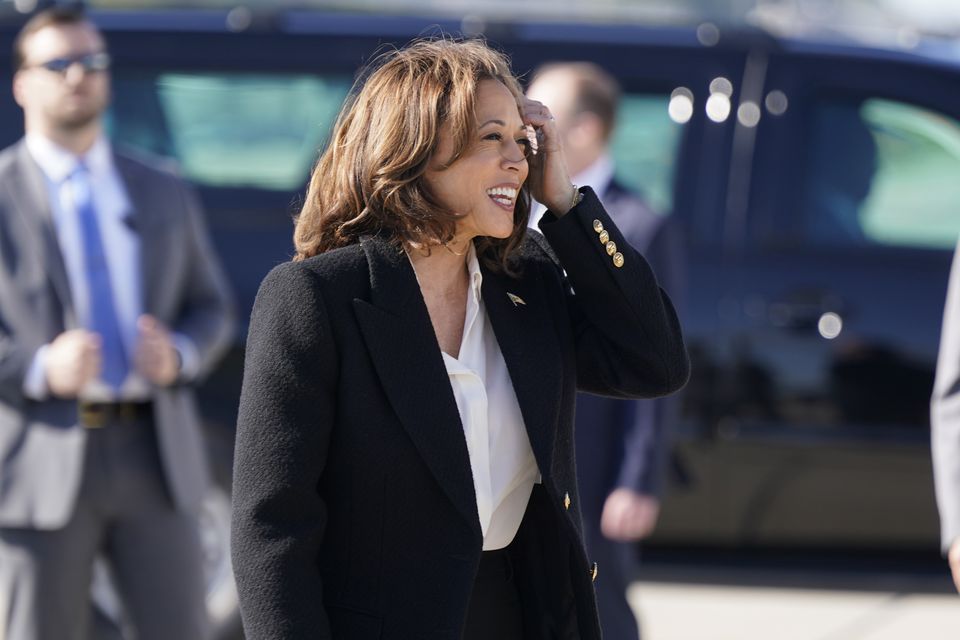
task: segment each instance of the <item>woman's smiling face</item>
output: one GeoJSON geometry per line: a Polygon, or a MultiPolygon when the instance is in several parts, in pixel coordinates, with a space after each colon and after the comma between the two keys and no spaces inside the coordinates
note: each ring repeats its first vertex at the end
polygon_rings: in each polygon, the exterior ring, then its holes
{"type": "Polygon", "coordinates": [[[442,166],[453,154],[454,140],[448,123],[441,129],[439,146],[425,177],[431,192],[448,209],[461,216],[457,224],[457,242],[479,236],[506,238],[513,232],[515,207],[520,189],[528,174],[527,154],[530,144],[518,109],[517,100],[505,85],[497,80],[487,79],[478,82],[475,102],[476,130],[471,133],[470,145],[458,160],[444,170],[442,166]]]}

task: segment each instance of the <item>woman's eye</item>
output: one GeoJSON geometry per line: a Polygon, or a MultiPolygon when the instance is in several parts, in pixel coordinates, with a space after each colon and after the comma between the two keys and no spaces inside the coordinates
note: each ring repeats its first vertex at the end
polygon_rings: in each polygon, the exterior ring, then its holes
{"type": "Polygon", "coordinates": [[[503,139],[500,133],[490,133],[483,137],[483,140],[499,141],[503,139]]]}
{"type": "Polygon", "coordinates": [[[528,156],[531,155],[532,147],[530,140],[525,137],[523,138],[517,138],[516,143],[522,148],[524,156],[528,156]]]}

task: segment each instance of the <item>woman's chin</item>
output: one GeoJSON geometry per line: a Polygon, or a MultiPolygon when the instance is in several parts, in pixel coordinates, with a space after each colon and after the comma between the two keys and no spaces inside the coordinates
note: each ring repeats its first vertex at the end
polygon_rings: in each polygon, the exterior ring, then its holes
{"type": "Polygon", "coordinates": [[[509,238],[513,232],[513,226],[511,225],[509,229],[498,229],[494,232],[488,234],[489,238],[501,240],[509,238]]]}

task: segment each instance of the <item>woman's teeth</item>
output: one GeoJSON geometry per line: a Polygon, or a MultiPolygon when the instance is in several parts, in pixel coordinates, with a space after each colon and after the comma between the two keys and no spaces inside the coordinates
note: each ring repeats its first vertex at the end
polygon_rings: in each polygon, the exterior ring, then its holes
{"type": "Polygon", "coordinates": [[[488,189],[487,193],[489,197],[499,204],[508,205],[512,205],[516,198],[518,191],[517,189],[506,187],[495,187],[497,188],[488,189]]]}

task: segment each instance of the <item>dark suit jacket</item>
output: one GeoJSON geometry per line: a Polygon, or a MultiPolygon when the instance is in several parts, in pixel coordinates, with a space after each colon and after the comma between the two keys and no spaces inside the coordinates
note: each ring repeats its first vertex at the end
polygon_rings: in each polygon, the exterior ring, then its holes
{"type": "MultiPolygon", "coordinates": [[[[72,513],[82,477],[86,432],[78,426],[77,401],[51,397],[39,401],[23,395],[24,377],[37,349],[65,330],[77,328],[74,305],[54,226],[44,176],[22,141],[0,153],[0,526],[54,529],[63,526],[72,513]]],[[[209,370],[231,341],[234,316],[227,284],[208,239],[197,198],[180,178],[143,160],[115,152],[114,160],[134,209],[128,213],[141,239],[144,310],[193,342],[201,360],[201,374],[209,370]]],[[[209,482],[198,411],[187,379],[171,387],[154,389],[153,397],[159,452],[174,505],[183,509],[196,509],[205,493],[209,482]]]]}
{"type": "MultiPolygon", "coordinates": [[[[233,558],[247,638],[459,639],[483,545],[466,443],[441,353],[413,271],[404,253],[381,238],[368,238],[358,244],[276,268],[261,285],[251,322],[239,420],[234,474],[233,558]]],[[[677,390],[687,380],[688,364],[676,316],[643,258],[628,246],[589,188],[583,202],[559,220],[548,214],[541,227],[578,293],[573,297],[541,236],[534,232],[523,247],[519,279],[483,270],[482,296],[512,380],[541,476],[511,550],[516,564],[529,638],[600,638],[589,565],[583,546],[573,452],[573,403],[577,387],[620,396],[655,396],[677,390]],[[616,269],[592,227],[600,220],[625,257],[625,266],[616,269]],[[513,303],[507,293],[520,297],[525,304],[513,303]]]]}
{"type": "MultiPolygon", "coordinates": [[[[648,401],[625,401],[589,394],[582,394],[576,399],[576,432],[577,454],[581,462],[578,468],[578,478],[588,525],[599,527],[599,519],[605,499],[614,488],[624,487],[640,493],[655,495],[659,492],[664,458],[668,447],[667,425],[676,413],[675,397],[648,401]]],[[[639,195],[613,180],[601,195],[603,205],[631,246],[644,254],[662,287],[669,295],[677,309],[682,309],[683,257],[682,237],[672,218],[654,213],[639,195]]]]}

